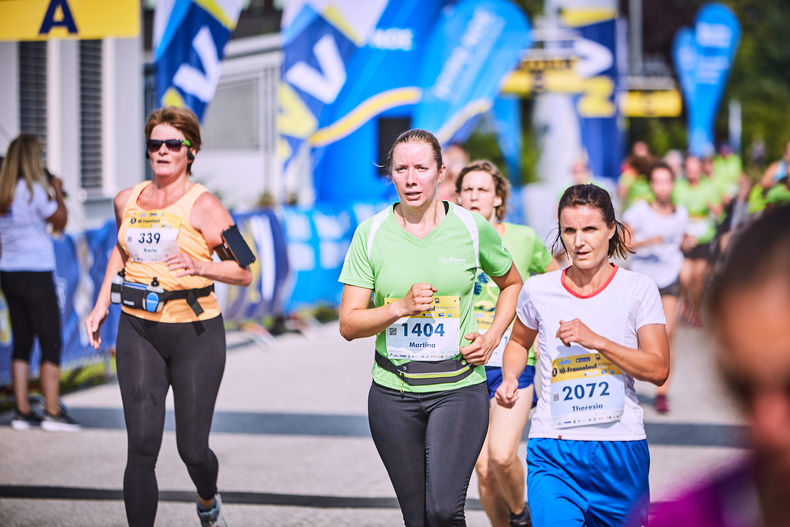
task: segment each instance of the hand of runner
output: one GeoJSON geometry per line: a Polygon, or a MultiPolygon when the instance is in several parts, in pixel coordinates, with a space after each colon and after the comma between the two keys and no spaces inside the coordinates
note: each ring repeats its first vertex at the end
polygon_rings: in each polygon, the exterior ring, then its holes
{"type": "Polygon", "coordinates": [[[572,342],[589,349],[597,349],[600,336],[593,332],[582,322],[577,318],[570,321],[561,321],[558,329],[556,335],[566,346],[570,346],[572,342]]]}
{"type": "Polygon", "coordinates": [[[496,390],[495,397],[498,404],[506,408],[512,408],[515,404],[519,397],[518,380],[510,377],[505,377],[500,385],[496,390]]]}
{"type": "Polygon", "coordinates": [[[403,298],[398,301],[401,305],[401,316],[410,316],[419,314],[430,309],[433,302],[433,294],[438,290],[429,283],[419,283],[411,286],[410,290],[403,298]]]}
{"type": "Polygon", "coordinates": [[[178,277],[194,275],[199,275],[201,274],[198,268],[201,262],[197,262],[185,253],[180,252],[166,257],[165,263],[170,271],[174,272],[174,276],[178,277]],[[181,270],[181,272],[177,272],[175,271],[181,270]]]}
{"type": "Polygon", "coordinates": [[[475,365],[481,365],[487,363],[497,343],[493,342],[488,333],[482,334],[475,332],[464,335],[465,339],[471,341],[469,345],[460,347],[459,351],[468,362],[475,365]]]}
{"type": "Polygon", "coordinates": [[[88,316],[85,320],[85,327],[90,343],[93,348],[98,350],[101,343],[100,328],[106,318],[108,313],[107,309],[102,310],[97,306],[88,316]]]}
{"type": "Polygon", "coordinates": [[[697,238],[693,237],[694,236],[685,235],[681,243],[681,251],[688,251],[693,248],[697,245],[697,238]]]}

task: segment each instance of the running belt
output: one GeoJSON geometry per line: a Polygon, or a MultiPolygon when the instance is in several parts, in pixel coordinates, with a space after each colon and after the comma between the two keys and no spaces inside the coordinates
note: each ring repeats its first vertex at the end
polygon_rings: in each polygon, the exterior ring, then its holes
{"type": "Polygon", "coordinates": [[[435,362],[419,361],[412,361],[397,366],[387,358],[374,351],[376,364],[382,368],[398,376],[403,381],[412,386],[421,386],[446,383],[453,383],[464,379],[474,371],[475,366],[462,359],[449,359],[435,362]]]}

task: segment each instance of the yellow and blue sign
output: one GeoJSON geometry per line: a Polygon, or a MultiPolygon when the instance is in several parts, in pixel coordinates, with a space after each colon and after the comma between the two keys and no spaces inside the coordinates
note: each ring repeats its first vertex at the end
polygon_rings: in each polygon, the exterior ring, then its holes
{"type": "Polygon", "coordinates": [[[99,39],[107,37],[135,37],[139,35],[140,27],[140,0],[114,0],[109,2],[105,0],[2,0],[0,4],[0,40],[11,41],[29,41],[55,39],[99,39]]]}
{"type": "Polygon", "coordinates": [[[236,26],[242,5],[241,0],[176,0],[165,8],[165,4],[159,4],[155,13],[155,27],[163,27],[161,35],[155,30],[154,47],[154,59],[156,83],[157,106],[189,107],[201,119],[209,102],[213,97],[220,75],[220,65],[225,45],[236,26]]]}

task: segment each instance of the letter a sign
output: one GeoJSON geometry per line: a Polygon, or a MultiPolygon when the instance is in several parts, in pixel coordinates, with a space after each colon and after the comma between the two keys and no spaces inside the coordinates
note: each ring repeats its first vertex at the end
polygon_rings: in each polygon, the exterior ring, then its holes
{"type": "Polygon", "coordinates": [[[15,41],[61,39],[98,39],[108,37],[138,37],[140,28],[140,0],[0,0],[0,41],[15,41]]]}

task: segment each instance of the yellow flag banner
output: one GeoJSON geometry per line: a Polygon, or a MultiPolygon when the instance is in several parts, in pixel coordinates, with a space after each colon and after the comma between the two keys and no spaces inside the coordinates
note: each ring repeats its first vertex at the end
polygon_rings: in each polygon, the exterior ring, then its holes
{"type": "Polygon", "coordinates": [[[140,30],[140,0],[0,0],[0,40],[9,41],[63,39],[98,39],[106,37],[137,37],[140,30]]]}

